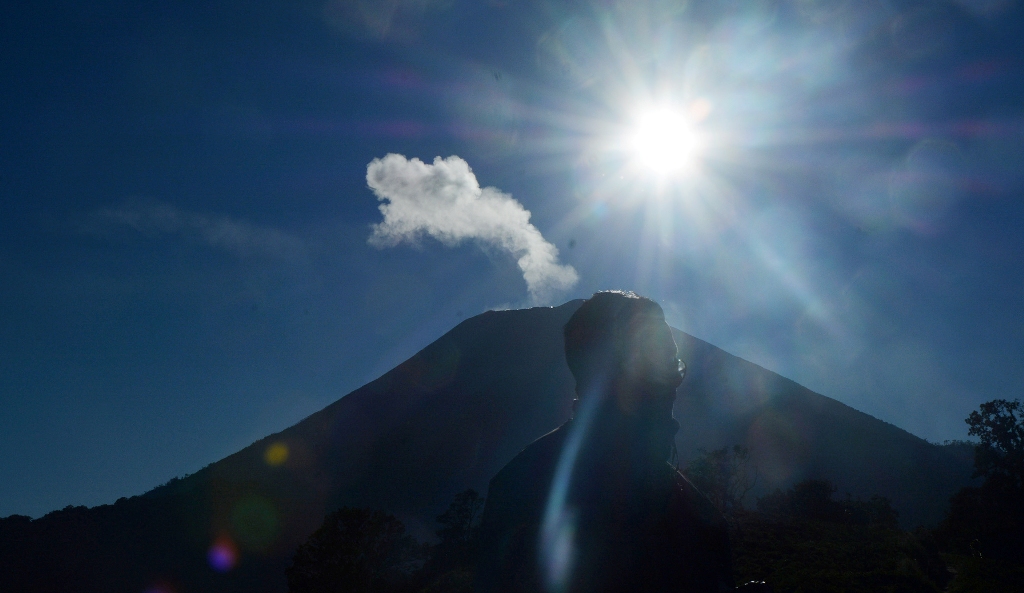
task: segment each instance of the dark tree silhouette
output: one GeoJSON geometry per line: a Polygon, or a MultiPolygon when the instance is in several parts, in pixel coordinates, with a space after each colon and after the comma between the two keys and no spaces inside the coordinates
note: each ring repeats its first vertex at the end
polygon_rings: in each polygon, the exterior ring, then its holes
{"type": "Polygon", "coordinates": [[[812,479],[796,484],[789,493],[788,499],[790,510],[793,515],[815,520],[824,520],[841,521],[844,514],[841,505],[831,498],[837,489],[832,483],[826,480],[816,480],[812,479]]]}
{"type": "Polygon", "coordinates": [[[727,447],[710,451],[700,449],[698,457],[691,461],[683,473],[697,489],[701,491],[721,512],[728,513],[743,509],[743,498],[757,483],[757,469],[751,466],[748,449],[736,444],[731,450],[727,447]]]}
{"type": "Polygon", "coordinates": [[[966,419],[970,435],[978,437],[980,441],[975,447],[975,477],[984,477],[981,487],[964,487],[950,499],[949,513],[937,531],[937,535],[944,544],[960,553],[1024,563],[1024,496],[1024,422],[1020,401],[994,400],[983,404],[966,419]]]}
{"type": "Polygon", "coordinates": [[[426,591],[468,591],[471,586],[477,539],[479,518],[485,500],[474,490],[469,489],[456,496],[447,510],[436,518],[440,528],[435,532],[438,537],[438,543],[432,547],[432,554],[423,571],[422,580],[427,583],[426,591]]]}
{"type": "Polygon", "coordinates": [[[980,405],[979,411],[972,411],[966,420],[969,427],[969,435],[978,437],[980,442],[975,449],[975,477],[984,477],[988,481],[999,482],[1004,487],[1020,490],[1024,487],[1024,417],[1022,417],[1021,402],[1017,400],[1011,401],[997,399],[980,405]]]}
{"type": "Polygon", "coordinates": [[[321,527],[303,544],[299,547],[292,564],[286,571],[290,593],[359,593],[399,591],[408,586],[414,573],[423,560],[423,549],[405,530],[404,525],[392,515],[371,509],[355,509],[346,507],[327,515],[321,527]]]}
{"type": "Polygon", "coordinates": [[[437,521],[442,527],[436,531],[439,541],[439,545],[450,544],[462,544],[471,540],[475,533],[476,524],[484,504],[484,499],[474,489],[469,489],[457,495],[447,510],[441,515],[437,517],[437,521]]]}
{"type": "Polygon", "coordinates": [[[949,580],[950,575],[934,541],[925,530],[912,535],[898,528],[898,515],[887,498],[875,495],[869,499],[835,498],[836,487],[826,479],[810,479],[759,498],[757,502],[758,512],[735,513],[731,522],[737,580],[764,580],[778,591],[869,593],[880,591],[915,593],[939,593],[949,580]]]}
{"type": "Polygon", "coordinates": [[[820,479],[809,479],[796,484],[789,491],[778,490],[758,499],[757,508],[763,514],[778,519],[796,519],[855,525],[877,525],[893,529],[898,528],[898,512],[892,508],[890,499],[876,495],[866,501],[857,499],[836,500],[832,498],[837,488],[829,481],[820,479]]]}

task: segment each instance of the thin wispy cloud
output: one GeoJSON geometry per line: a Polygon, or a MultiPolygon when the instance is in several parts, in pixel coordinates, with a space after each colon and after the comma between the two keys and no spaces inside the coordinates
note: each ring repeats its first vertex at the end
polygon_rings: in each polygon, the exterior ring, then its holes
{"type": "Polygon", "coordinates": [[[290,260],[300,256],[306,249],[302,240],[275,228],[221,215],[209,215],[185,211],[163,202],[153,202],[141,205],[126,205],[114,208],[105,208],[98,211],[93,218],[92,230],[103,227],[118,226],[130,228],[147,235],[175,235],[203,243],[241,257],[259,256],[290,260]]]}
{"type": "Polygon", "coordinates": [[[574,286],[578,280],[578,274],[572,266],[558,264],[558,249],[543,238],[541,232],[529,222],[531,213],[511,196],[493,187],[481,187],[467,162],[458,156],[437,157],[429,164],[397,154],[389,154],[381,159],[375,159],[367,166],[367,183],[381,202],[379,208],[385,219],[374,227],[369,242],[377,247],[389,247],[405,242],[414,243],[424,236],[430,236],[451,247],[469,239],[506,252],[515,258],[526,282],[531,300],[535,303],[546,303],[558,293],[574,286]]]}

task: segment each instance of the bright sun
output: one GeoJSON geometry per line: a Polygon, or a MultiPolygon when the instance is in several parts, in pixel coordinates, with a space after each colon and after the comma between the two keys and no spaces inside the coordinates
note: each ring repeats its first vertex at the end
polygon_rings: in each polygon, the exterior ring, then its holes
{"type": "Polygon", "coordinates": [[[684,171],[690,168],[699,145],[691,120],[686,114],[667,108],[658,108],[645,112],[637,118],[636,124],[630,139],[630,148],[638,164],[660,175],[666,176],[684,171]]]}

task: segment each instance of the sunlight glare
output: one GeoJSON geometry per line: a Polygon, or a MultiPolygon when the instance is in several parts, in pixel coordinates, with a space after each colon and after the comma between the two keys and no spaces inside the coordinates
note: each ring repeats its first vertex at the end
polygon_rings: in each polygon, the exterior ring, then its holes
{"type": "Polygon", "coordinates": [[[631,148],[637,163],[661,175],[668,175],[690,167],[698,147],[698,140],[690,120],[684,113],[668,108],[658,108],[645,112],[638,118],[631,140],[631,148]]]}

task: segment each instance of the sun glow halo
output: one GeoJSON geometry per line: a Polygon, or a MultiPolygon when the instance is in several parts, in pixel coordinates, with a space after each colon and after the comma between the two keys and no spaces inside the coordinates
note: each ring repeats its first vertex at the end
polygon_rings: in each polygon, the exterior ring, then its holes
{"type": "Polygon", "coordinates": [[[630,147],[637,164],[654,172],[659,175],[665,176],[689,169],[692,165],[699,143],[691,121],[684,113],[668,108],[657,108],[645,112],[638,117],[630,141],[630,147]]]}

